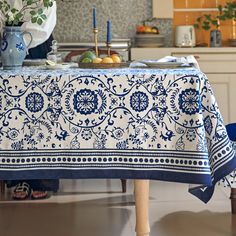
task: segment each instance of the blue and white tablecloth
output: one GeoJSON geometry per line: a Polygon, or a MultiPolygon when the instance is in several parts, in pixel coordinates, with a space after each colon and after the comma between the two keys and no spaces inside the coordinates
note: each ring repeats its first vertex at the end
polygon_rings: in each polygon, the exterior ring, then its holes
{"type": "Polygon", "coordinates": [[[211,87],[205,75],[194,68],[176,69],[123,69],[101,70],[72,69],[61,71],[44,70],[38,66],[15,71],[0,71],[0,179],[65,178],[114,178],[153,179],[188,183],[193,184],[190,191],[206,203],[213,193],[215,183],[235,169],[236,165],[233,149],[228,137],[211,87]]]}

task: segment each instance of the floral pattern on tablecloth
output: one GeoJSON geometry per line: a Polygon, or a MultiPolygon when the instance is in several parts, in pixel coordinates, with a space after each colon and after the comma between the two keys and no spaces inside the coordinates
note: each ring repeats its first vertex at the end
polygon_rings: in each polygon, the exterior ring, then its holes
{"type": "MultiPolygon", "coordinates": [[[[20,170],[27,177],[45,175],[49,178],[103,178],[107,177],[116,178],[143,178],[182,182],[208,186],[212,186],[219,180],[235,168],[234,153],[231,143],[228,138],[212,89],[205,75],[196,69],[191,68],[165,69],[117,69],[99,70],[73,69],[57,71],[44,70],[38,66],[17,71],[1,71],[0,78],[0,172],[6,178],[14,178],[20,170]]],[[[207,193],[206,187],[198,189],[201,194],[207,193]]],[[[199,196],[203,201],[209,201],[210,192],[206,198],[199,196]]]]}

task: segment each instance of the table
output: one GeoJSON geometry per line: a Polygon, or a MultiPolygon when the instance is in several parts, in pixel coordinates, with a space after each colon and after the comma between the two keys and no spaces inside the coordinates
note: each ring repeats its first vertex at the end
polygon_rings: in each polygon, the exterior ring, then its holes
{"type": "Polygon", "coordinates": [[[136,235],[149,236],[148,215],[148,180],[153,179],[158,180],[190,183],[189,191],[203,201],[208,203],[214,191],[214,185],[221,179],[236,168],[235,154],[226,132],[220,112],[212,90],[207,78],[202,72],[193,68],[159,69],[143,69],[125,68],[97,70],[87,69],[47,70],[40,67],[26,67],[21,70],[15,71],[0,71],[0,179],[43,179],[66,178],[108,178],[135,179],[136,219],[136,235]]]}

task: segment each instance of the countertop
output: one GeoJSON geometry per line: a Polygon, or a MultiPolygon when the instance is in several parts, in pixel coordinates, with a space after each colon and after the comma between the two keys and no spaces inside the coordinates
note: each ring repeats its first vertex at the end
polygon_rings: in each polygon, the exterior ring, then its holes
{"type": "Polygon", "coordinates": [[[160,47],[152,48],[146,47],[148,48],[135,47],[130,48],[133,50],[137,50],[144,51],[142,50],[149,51],[155,50],[162,51],[180,52],[195,52],[210,53],[208,52],[215,53],[236,53],[236,47],[160,47]]]}
{"type": "Polygon", "coordinates": [[[204,58],[209,56],[210,54],[211,60],[213,60],[215,54],[215,59],[219,58],[218,55],[220,55],[220,58],[225,60],[229,60],[228,58],[230,54],[234,57],[236,54],[236,47],[195,47],[187,48],[169,47],[149,48],[138,48],[132,47],[131,50],[131,59],[133,60],[148,59],[157,59],[162,58],[168,55],[176,56],[187,55],[192,55],[197,56],[202,58],[204,54],[205,54],[204,58]]]}

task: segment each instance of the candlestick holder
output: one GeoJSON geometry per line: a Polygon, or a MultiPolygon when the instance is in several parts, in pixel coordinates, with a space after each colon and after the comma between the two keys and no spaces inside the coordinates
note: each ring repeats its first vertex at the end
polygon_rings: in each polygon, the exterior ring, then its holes
{"type": "Polygon", "coordinates": [[[109,58],[111,55],[111,42],[107,42],[106,45],[107,43],[107,52],[109,58]]]}
{"type": "Polygon", "coordinates": [[[95,28],[93,30],[94,35],[95,49],[96,57],[98,57],[98,30],[99,29],[95,28]]]}

